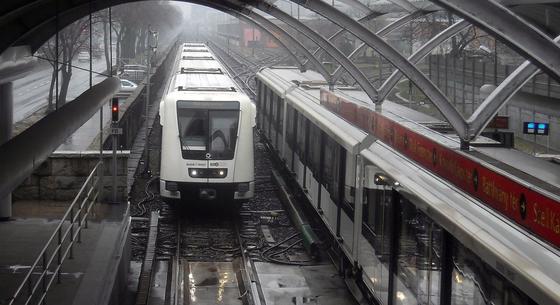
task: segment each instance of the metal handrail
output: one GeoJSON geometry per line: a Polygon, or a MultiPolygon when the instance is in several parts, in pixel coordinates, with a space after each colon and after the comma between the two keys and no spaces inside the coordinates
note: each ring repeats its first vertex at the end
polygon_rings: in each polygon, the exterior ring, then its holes
{"type": "Polygon", "coordinates": [[[58,225],[42,249],[14,294],[9,301],[8,305],[12,305],[21,298],[23,304],[45,304],[47,294],[56,277],[57,283],[61,283],[61,271],[63,263],[68,258],[73,260],[73,249],[76,242],[81,243],[81,230],[88,227],[88,217],[92,208],[100,193],[98,172],[102,167],[102,161],[99,161],[92,170],[76,196],[60,221],[58,225]],[[37,267],[42,267],[42,272],[33,279],[34,272],[37,267]],[[51,266],[56,258],[56,264],[54,270],[50,270],[51,266]],[[27,289],[27,294],[23,293],[27,289]]]}

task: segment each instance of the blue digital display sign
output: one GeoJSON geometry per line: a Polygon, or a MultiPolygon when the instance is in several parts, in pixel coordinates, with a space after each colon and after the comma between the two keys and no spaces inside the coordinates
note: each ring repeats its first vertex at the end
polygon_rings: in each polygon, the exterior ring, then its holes
{"type": "Polygon", "coordinates": [[[535,122],[524,122],[523,130],[524,134],[546,135],[550,134],[549,133],[549,123],[535,122]]]}

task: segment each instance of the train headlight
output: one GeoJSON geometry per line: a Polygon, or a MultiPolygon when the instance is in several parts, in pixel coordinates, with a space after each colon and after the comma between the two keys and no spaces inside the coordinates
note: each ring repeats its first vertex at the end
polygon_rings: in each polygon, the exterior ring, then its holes
{"type": "Polygon", "coordinates": [[[218,174],[220,175],[218,176],[224,176],[225,175],[225,171],[223,170],[219,170],[218,174]]]}
{"type": "Polygon", "coordinates": [[[198,175],[198,171],[195,169],[191,169],[190,172],[190,176],[193,177],[197,177],[198,175]]]}

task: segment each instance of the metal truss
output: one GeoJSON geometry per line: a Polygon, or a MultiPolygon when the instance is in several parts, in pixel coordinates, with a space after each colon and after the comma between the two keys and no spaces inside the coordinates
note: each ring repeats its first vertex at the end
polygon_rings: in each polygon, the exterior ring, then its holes
{"type": "MultiPolygon", "coordinates": [[[[300,43],[296,41],[289,41],[288,43],[289,38],[286,38],[286,33],[277,30],[275,31],[268,23],[264,22],[262,24],[249,17],[238,12],[233,10],[223,11],[228,13],[253,25],[265,32],[293,58],[296,62],[300,68],[300,71],[305,72],[306,68],[304,64],[291,49],[286,45],[291,44],[295,46],[300,43]]],[[[318,72],[321,73],[320,69],[318,72]]]]}
{"type": "MultiPolygon", "coordinates": [[[[358,22],[363,23],[369,21],[378,17],[384,15],[384,14],[377,12],[373,12],[369,14],[359,19],[358,18],[358,22]]],[[[328,41],[332,42],[346,32],[346,29],[342,28],[328,38],[328,41]]],[[[319,57],[321,54],[322,49],[321,48],[317,48],[313,53],[315,55],[319,57]]]]}
{"type": "MultiPolygon", "coordinates": [[[[387,35],[393,31],[413,20],[427,13],[426,12],[418,10],[414,12],[404,16],[395,21],[378,31],[376,34],[382,37],[387,35]]],[[[337,82],[344,72],[339,65],[333,74],[333,82],[337,82]]],[[[355,49],[347,58],[352,59],[362,50],[363,50],[366,45],[367,44],[363,43],[355,49]]],[[[379,101],[383,101],[383,98],[379,98],[379,101]]]]}
{"type": "Polygon", "coordinates": [[[523,19],[516,15],[510,10],[494,1],[482,0],[430,0],[444,8],[461,16],[498,38],[528,59],[534,61],[539,67],[553,76],[560,81],[560,47],[550,38],[544,33],[523,19]]]}
{"type": "Polygon", "coordinates": [[[435,84],[431,82],[428,78],[400,53],[392,47],[380,37],[373,33],[358,22],[350,17],[331,6],[319,0],[303,0],[302,5],[307,8],[319,14],[346,29],[355,36],[362,40],[368,45],[382,55],[421,89],[456,131],[461,139],[466,138],[467,134],[467,128],[465,120],[462,116],[435,84]]]}
{"type": "MultiPolygon", "coordinates": [[[[467,21],[463,20],[450,26],[431,39],[427,42],[411,55],[408,59],[412,64],[416,64],[426,57],[433,50],[438,46],[450,38],[456,35],[466,28],[471,25],[467,21]]],[[[399,70],[395,70],[389,77],[382,85],[379,89],[379,99],[382,100],[386,98],[390,92],[399,81],[403,75],[399,70]]]]}
{"type": "MultiPolygon", "coordinates": [[[[284,22],[310,39],[320,47],[324,49],[329,55],[341,65],[343,65],[348,72],[362,88],[371,100],[375,102],[377,99],[377,89],[370,83],[365,75],[341,52],[331,43],[314,31],[288,14],[271,4],[261,1],[250,3],[256,8],[284,22]]],[[[248,6],[247,9],[252,10],[248,6]]]]}
{"type": "MultiPolygon", "coordinates": [[[[490,94],[476,110],[467,121],[469,126],[470,135],[470,139],[475,139],[498,112],[507,102],[514,95],[523,87],[523,85],[538,73],[540,72],[540,69],[528,60],[523,63],[515,70],[494,90],[490,94]]],[[[557,36],[554,42],[559,44],[560,40],[560,36],[557,36]]]]}
{"type": "Polygon", "coordinates": [[[342,2],[348,5],[357,9],[368,13],[368,15],[372,13],[372,10],[367,6],[361,2],[357,0],[339,0],[342,2]]]}
{"type": "Polygon", "coordinates": [[[407,12],[412,13],[418,10],[419,9],[407,0],[387,0],[390,2],[406,10],[407,12]]]}
{"type": "MultiPolygon", "coordinates": [[[[301,44],[295,40],[290,40],[290,35],[266,19],[257,21],[253,19],[253,18],[243,14],[238,10],[212,2],[204,2],[204,5],[211,7],[218,10],[236,17],[254,25],[263,31],[269,34],[270,37],[275,40],[275,42],[282,46],[299,65],[301,71],[304,72],[306,69],[304,64],[297,56],[287,45],[294,45],[294,47],[305,50],[301,44]]],[[[318,72],[321,73],[321,70],[318,69],[318,72]]]]}
{"type": "MultiPolygon", "coordinates": [[[[342,28],[327,40],[297,20],[263,0],[230,0],[222,1],[200,0],[183,0],[221,10],[250,22],[269,34],[282,47],[287,49],[291,57],[303,68],[313,66],[332,86],[343,72],[339,66],[332,76],[318,58],[325,51],[347,70],[373,101],[379,104],[385,99],[403,75],[420,88],[453,127],[461,139],[466,142],[473,140],[493,116],[525,82],[536,74],[539,68],[560,80],[560,46],[549,37],[507,8],[512,5],[537,4],[528,0],[427,0],[423,2],[413,2],[406,0],[388,0],[394,6],[389,10],[379,7],[369,7],[357,0],[339,0],[366,15],[356,21],[322,0],[289,0],[325,17],[342,28]],[[503,81],[466,121],[449,100],[434,83],[414,65],[421,60],[434,48],[471,24],[475,25],[502,41],[528,59],[503,81]],[[405,11],[409,13],[405,18],[418,14],[425,14],[422,9],[430,11],[444,9],[466,19],[451,26],[437,35],[408,58],[405,57],[380,38],[397,25],[399,21],[374,34],[360,23],[388,12],[405,11]],[[364,44],[371,47],[392,64],[396,69],[378,90],[350,60],[357,52],[347,58],[331,43],[347,31],[362,40],[364,44]],[[257,9],[273,16],[292,27],[316,43],[320,47],[313,52],[309,51],[297,38],[256,11],[257,9]]],[[[55,9],[49,0],[27,0],[9,9],[1,7],[0,24],[5,34],[0,44],[0,53],[13,44],[29,44],[33,51],[56,32],[55,24],[62,27],[88,14],[92,10],[98,10],[133,0],[90,0],[62,1],[55,9]]],[[[549,3],[543,0],[535,2],[549,3]]]]}
{"type": "Polygon", "coordinates": [[[289,33],[277,25],[273,23],[259,14],[249,10],[242,10],[247,12],[246,17],[256,20],[262,24],[266,24],[270,27],[272,31],[276,33],[280,33],[294,46],[308,59],[302,63],[302,68],[305,69],[309,61],[316,70],[324,77],[326,81],[330,83],[332,78],[330,74],[321,62],[312,54],[296,39],[289,33]]]}

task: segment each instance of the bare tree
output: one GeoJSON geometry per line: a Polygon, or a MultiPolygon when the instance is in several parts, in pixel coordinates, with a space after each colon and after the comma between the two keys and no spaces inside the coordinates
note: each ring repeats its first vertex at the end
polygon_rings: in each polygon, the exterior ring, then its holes
{"type": "MultiPolygon", "coordinates": [[[[55,36],[48,40],[41,48],[46,57],[53,69],[48,97],[48,111],[54,110],[53,99],[54,101],[54,91],[56,84],[57,74],[60,73],[59,83],[60,89],[58,97],[56,101],[56,108],[65,104],[69,85],[71,80],[73,69],[72,61],[81,49],[89,43],[89,18],[83,18],[73,23],[62,30],[58,34],[58,50],[55,36]]],[[[96,18],[94,21],[97,22],[96,18]]]]}

